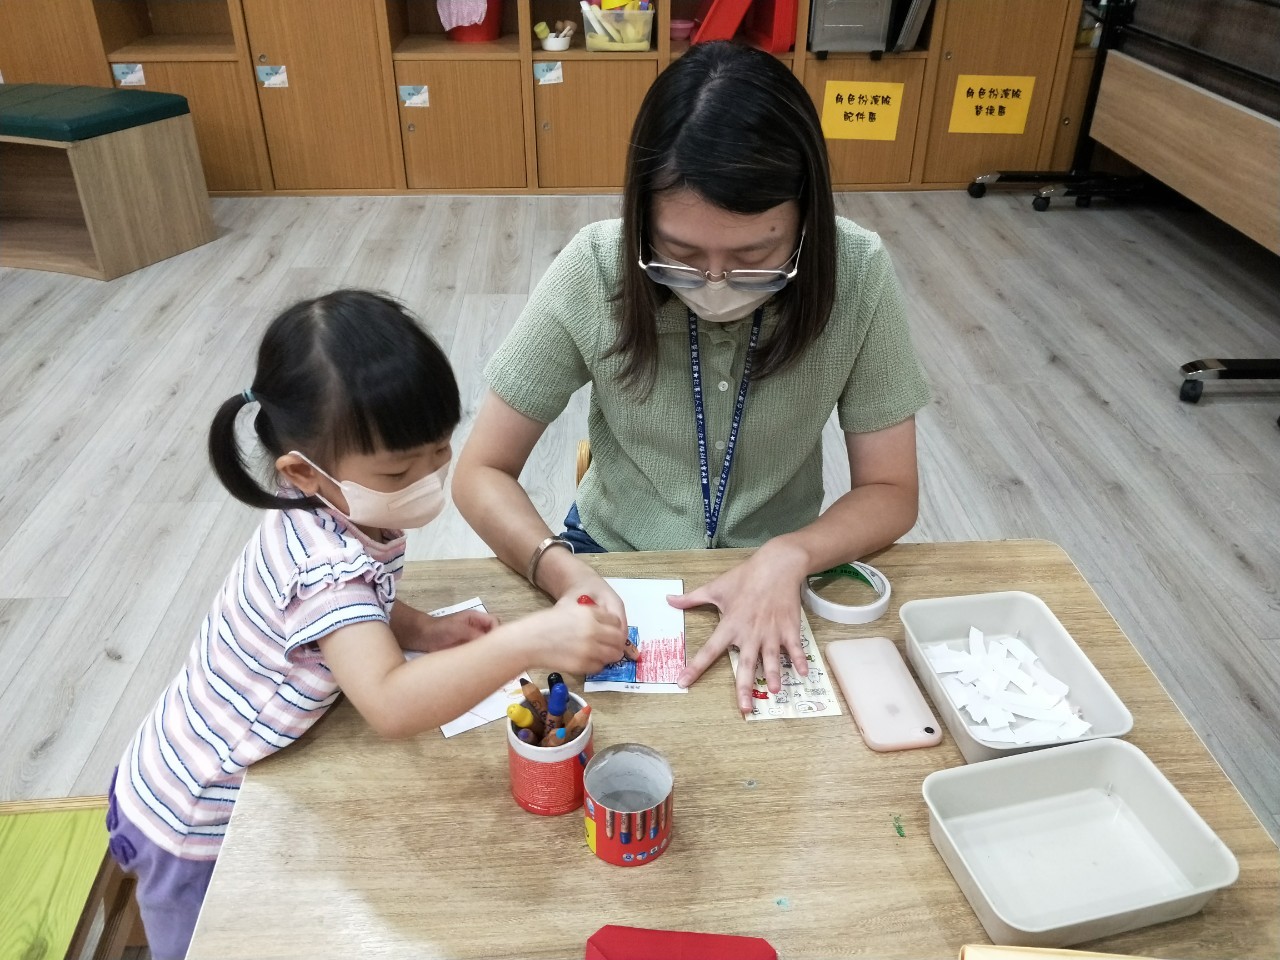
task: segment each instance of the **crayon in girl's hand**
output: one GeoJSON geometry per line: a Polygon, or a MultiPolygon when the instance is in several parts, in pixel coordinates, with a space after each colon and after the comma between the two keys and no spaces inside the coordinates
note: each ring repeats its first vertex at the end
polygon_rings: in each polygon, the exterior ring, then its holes
{"type": "Polygon", "coordinates": [[[593,598],[586,594],[583,594],[578,597],[576,602],[581,605],[595,605],[593,598]]]}
{"type": "Polygon", "coordinates": [[[545,698],[538,687],[527,678],[521,678],[520,683],[523,694],[533,712],[545,720],[547,703],[545,698]]]}
{"type": "Polygon", "coordinates": [[[568,692],[567,687],[562,681],[551,686],[547,702],[547,709],[546,726],[547,730],[551,730],[562,725],[564,712],[568,699],[568,692]]]}
{"type": "Polygon", "coordinates": [[[535,739],[540,739],[546,733],[546,727],[541,719],[528,708],[522,705],[512,704],[507,708],[507,715],[517,727],[531,730],[535,739]]]}

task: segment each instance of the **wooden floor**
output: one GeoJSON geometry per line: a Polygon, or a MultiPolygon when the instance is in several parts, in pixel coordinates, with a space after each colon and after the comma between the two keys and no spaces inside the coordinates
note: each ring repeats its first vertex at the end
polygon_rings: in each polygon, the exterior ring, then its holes
{"type": "MultiPolygon", "coordinates": [[[[934,386],[935,402],[919,416],[923,509],[912,540],[1043,537],[1063,544],[1271,832],[1280,835],[1280,388],[1211,385],[1199,407],[1177,402],[1177,366],[1198,356],[1280,356],[1280,261],[1197,211],[1055,207],[1033,214],[1025,195],[844,194],[839,210],[884,235],[907,292],[916,342],[934,386]]],[[[449,350],[464,392],[463,440],[483,388],[481,366],[517,316],[532,284],[578,227],[616,211],[616,197],[223,199],[213,202],[220,240],[108,284],[38,272],[0,271],[0,800],[101,793],[127,738],[184,657],[200,618],[256,520],[222,491],[205,463],[204,435],[216,405],[248,383],[257,341],[270,316],[293,300],[349,284],[386,290],[409,302],[449,350]]],[[[573,495],[573,445],[585,432],[585,396],[580,395],[535,451],[525,478],[539,507],[555,526],[573,495]]],[[[439,522],[410,541],[412,559],[487,554],[451,508],[439,522]]],[[[829,444],[828,491],[849,483],[841,443],[829,444]]]]}

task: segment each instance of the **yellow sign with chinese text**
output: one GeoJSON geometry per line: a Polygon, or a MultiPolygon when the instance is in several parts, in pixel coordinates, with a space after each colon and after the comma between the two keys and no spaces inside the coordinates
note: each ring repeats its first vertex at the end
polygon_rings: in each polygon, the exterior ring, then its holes
{"type": "Polygon", "coordinates": [[[1029,76],[960,75],[957,81],[948,133],[1004,134],[1021,135],[1025,130],[1035,79],[1029,76]]]}
{"type": "Polygon", "coordinates": [[[827,81],[823,100],[822,125],[824,136],[828,139],[852,139],[892,141],[896,139],[904,87],[902,83],[849,81],[827,81]]]}

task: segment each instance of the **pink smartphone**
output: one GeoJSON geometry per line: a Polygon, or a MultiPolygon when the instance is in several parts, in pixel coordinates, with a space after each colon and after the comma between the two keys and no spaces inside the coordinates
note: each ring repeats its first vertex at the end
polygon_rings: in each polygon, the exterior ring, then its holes
{"type": "Polygon", "coordinates": [[[883,752],[934,746],[941,742],[941,728],[894,643],[886,637],[844,639],[831,642],[825,648],[826,659],[840,686],[864,741],[872,750],[883,752]]]}

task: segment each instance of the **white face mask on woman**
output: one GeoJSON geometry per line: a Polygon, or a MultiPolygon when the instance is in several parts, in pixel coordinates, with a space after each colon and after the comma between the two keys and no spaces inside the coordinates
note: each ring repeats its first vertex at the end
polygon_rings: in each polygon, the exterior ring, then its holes
{"type": "Polygon", "coordinates": [[[340,488],[348,506],[348,510],[345,514],[324,497],[316,494],[326,504],[358,525],[384,529],[411,529],[425,526],[441,513],[445,504],[444,481],[447,474],[448,464],[399,491],[388,493],[373,490],[350,480],[337,480],[298,451],[292,452],[340,488]]]}
{"type": "Polygon", "coordinates": [[[729,323],[750,315],[760,306],[773,296],[774,291],[758,292],[738,290],[732,287],[726,279],[716,281],[707,281],[702,286],[690,289],[671,287],[672,291],[700,318],[711,323],[729,323]]]}

